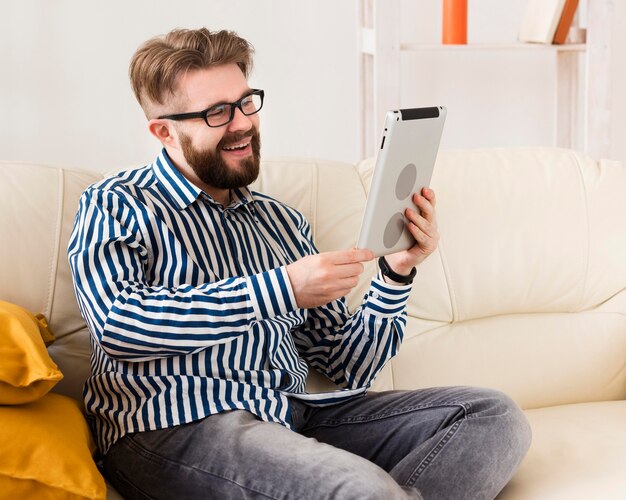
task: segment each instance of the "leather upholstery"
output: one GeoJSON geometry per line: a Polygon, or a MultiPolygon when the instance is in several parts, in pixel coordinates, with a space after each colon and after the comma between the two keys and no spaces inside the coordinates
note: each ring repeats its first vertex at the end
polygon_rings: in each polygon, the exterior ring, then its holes
{"type": "MultiPolygon", "coordinates": [[[[616,162],[594,160],[572,151],[548,148],[440,151],[432,183],[438,199],[437,209],[441,241],[438,249],[418,270],[408,308],[409,319],[401,353],[390,362],[375,382],[375,389],[410,389],[441,385],[482,385],[506,391],[526,410],[534,431],[533,445],[521,469],[500,497],[505,499],[560,498],[623,498],[626,490],[626,224],[626,167],[616,162]]],[[[58,340],[49,351],[66,376],[55,390],[80,398],[80,388],[88,370],[88,334],[76,304],[66,257],[66,248],[80,194],[87,185],[103,177],[99,173],[21,163],[0,162],[0,298],[45,314],[58,340]]],[[[354,165],[337,162],[287,158],[264,161],[256,188],[302,211],[311,223],[315,242],[321,252],[355,245],[373,166],[373,159],[354,165]]],[[[359,303],[376,268],[373,261],[348,299],[352,308],[359,303]]],[[[314,391],[329,384],[314,375],[309,384],[314,391]]]]}

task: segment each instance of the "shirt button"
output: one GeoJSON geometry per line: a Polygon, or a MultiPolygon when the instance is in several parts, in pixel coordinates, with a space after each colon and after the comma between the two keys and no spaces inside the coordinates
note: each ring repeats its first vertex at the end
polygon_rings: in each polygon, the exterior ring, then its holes
{"type": "Polygon", "coordinates": [[[379,294],[376,292],[372,292],[371,296],[373,297],[371,298],[377,299],[379,298],[379,294]]]}

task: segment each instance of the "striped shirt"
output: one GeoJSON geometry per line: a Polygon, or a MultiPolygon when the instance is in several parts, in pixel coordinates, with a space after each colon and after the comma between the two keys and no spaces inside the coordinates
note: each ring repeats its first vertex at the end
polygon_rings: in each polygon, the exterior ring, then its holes
{"type": "Polygon", "coordinates": [[[84,395],[87,413],[102,453],[126,433],[160,429],[194,421],[212,414],[235,409],[247,410],[264,420],[290,426],[289,398],[298,397],[317,405],[331,404],[363,393],[387,361],[398,351],[406,321],[405,306],[411,286],[389,286],[378,276],[374,278],[361,306],[350,316],[344,299],[314,309],[298,309],[285,266],[316,251],[308,223],[300,212],[264,195],[245,188],[233,190],[229,207],[222,206],[180,174],[163,150],[152,165],[128,170],[88,187],[81,197],[68,251],[79,306],[91,333],[91,374],[85,384],[84,395]],[[343,388],[333,393],[307,394],[304,389],[309,364],[343,388]]]}

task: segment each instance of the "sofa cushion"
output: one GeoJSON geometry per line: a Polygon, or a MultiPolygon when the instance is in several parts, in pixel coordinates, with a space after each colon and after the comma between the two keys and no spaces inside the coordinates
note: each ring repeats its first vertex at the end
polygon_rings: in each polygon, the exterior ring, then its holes
{"type": "Polygon", "coordinates": [[[58,382],[62,379],[63,375],[47,353],[42,333],[46,334],[47,326],[43,324],[31,313],[19,306],[0,300],[0,405],[13,405],[31,402],[43,396],[58,382]]]}
{"type": "Polygon", "coordinates": [[[626,423],[626,401],[587,403],[530,410],[525,412],[533,429],[533,441],[529,452],[517,473],[499,496],[498,500],[550,499],[555,500],[590,499],[616,500],[624,498],[626,490],[626,434],[624,430],[626,423]]]}
{"type": "MultiPolygon", "coordinates": [[[[466,385],[491,387],[507,393],[524,409],[567,404],[624,399],[626,386],[624,364],[626,349],[626,317],[614,299],[591,311],[575,313],[546,313],[503,315],[446,324],[409,317],[404,340],[398,356],[390,362],[393,377],[377,378],[374,388],[378,390],[399,389],[414,389],[432,386],[466,385]]],[[[626,291],[615,297],[626,299],[626,291]]]]}
{"type": "Polygon", "coordinates": [[[0,462],[0,490],[2,498],[25,498],[104,499],[106,494],[105,483],[92,458],[95,445],[83,416],[80,403],[66,396],[50,393],[34,402],[18,406],[0,406],[0,448],[3,452],[0,462]]]}

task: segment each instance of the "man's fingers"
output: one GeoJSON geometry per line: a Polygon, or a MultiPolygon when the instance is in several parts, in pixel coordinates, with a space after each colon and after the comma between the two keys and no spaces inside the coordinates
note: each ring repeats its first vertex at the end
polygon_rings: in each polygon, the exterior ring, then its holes
{"type": "Polygon", "coordinates": [[[415,224],[413,223],[409,223],[408,228],[411,233],[417,242],[421,244],[422,246],[430,238],[428,234],[427,234],[415,224]]]}
{"type": "Polygon", "coordinates": [[[364,268],[361,262],[373,259],[373,254],[370,250],[358,249],[352,249],[336,252],[331,252],[307,256],[291,264],[286,267],[292,286],[298,307],[305,308],[316,307],[330,302],[344,296],[357,285],[364,268]]]}
{"type": "Polygon", "coordinates": [[[422,231],[428,235],[431,236],[437,232],[437,228],[436,221],[430,221],[426,218],[415,211],[411,209],[406,209],[405,215],[409,221],[415,225],[422,231]]]}
{"type": "Polygon", "coordinates": [[[364,270],[364,266],[360,262],[356,263],[344,264],[336,265],[335,270],[337,278],[343,278],[358,277],[364,270]]]}
{"type": "Polygon", "coordinates": [[[373,252],[368,249],[363,249],[351,248],[351,249],[329,252],[325,254],[331,263],[337,265],[350,264],[371,261],[374,257],[373,252]]]}
{"type": "Polygon", "coordinates": [[[348,291],[357,286],[359,281],[358,277],[354,276],[356,277],[343,278],[339,280],[338,279],[337,285],[341,290],[344,294],[348,291]]]}
{"type": "Polygon", "coordinates": [[[421,214],[428,220],[432,220],[434,213],[434,206],[425,196],[421,196],[416,193],[413,197],[413,201],[417,207],[419,207],[421,214]]]}
{"type": "Polygon", "coordinates": [[[436,204],[436,196],[434,190],[433,190],[429,188],[423,188],[422,193],[422,194],[430,203],[434,208],[436,204]]]}

